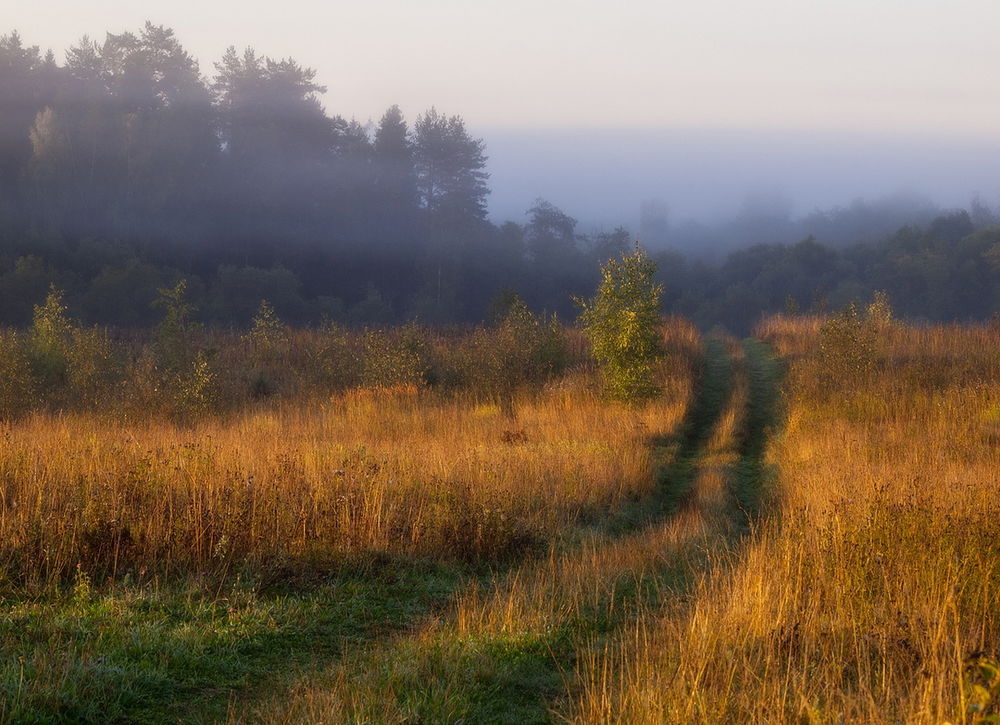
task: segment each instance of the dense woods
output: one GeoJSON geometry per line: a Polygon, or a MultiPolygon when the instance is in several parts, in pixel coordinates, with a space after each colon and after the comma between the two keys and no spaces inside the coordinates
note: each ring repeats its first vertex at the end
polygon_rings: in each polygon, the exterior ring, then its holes
{"type": "MultiPolygon", "coordinates": [[[[357,327],[402,322],[470,322],[488,319],[496,300],[516,290],[534,310],[574,315],[571,297],[591,295],[599,279],[599,264],[628,248],[634,237],[625,229],[585,235],[571,216],[540,198],[526,213],[525,223],[492,223],[487,217],[487,146],[468,129],[462,118],[431,108],[409,122],[396,106],[368,125],[325,110],[315,70],[233,47],[206,73],[167,28],[148,24],[137,32],[109,33],[102,42],[85,39],[67,51],[63,63],[12,33],[0,38],[0,324],[23,326],[53,284],[65,292],[66,305],[77,320],[126,328],[151,326],[160,316],[150,305],[159,290],[183,279],[204,323],[245,326],[265,298],[282,319],[301,324],[332,320],[357,327]]],[[[705,328],[718,324],[745,333],[765,312],[836,307],[885,289],[898,312],[912,318],[943,321],[987,318],[1000,307],[1000,236],[993,211],[979,203],[966,212],[859,205],[800,219],[794,229],[815,236],[796,244],[756,244],[712,263],[657,247],[652,252],[665,287],[664,310],[687,315],[705,328]],[[878,242],[870,232],[906,221],[914,222],[878,242]]],[[[783,238],[757,217],[737,226],[748,244],[783,238]]]]}

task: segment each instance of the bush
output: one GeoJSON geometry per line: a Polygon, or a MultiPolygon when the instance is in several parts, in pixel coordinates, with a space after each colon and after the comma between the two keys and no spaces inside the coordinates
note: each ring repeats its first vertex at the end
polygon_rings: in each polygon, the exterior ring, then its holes
{"type": "Polygon", "coordinates": [[[270,396],[286,383],[285,365],[282,359],[288,353],[288,328],[279,320],[268,300],[262,300],[252,324],[251,330],[242,339],[249,347],[248,361],[251,367],[249,378],[250,396],[256,399],[270,396]]]}
{"type": "Polygon", "coordinates": [[[523,301],[515,295],[506,303],[506,311],[491,328],[478,329],[450,350],[448,382],[457,387],[462,386],[484,397],[509,403],[518,388],[543,383],[566,368],[567,348],[562,329],[555,317],[547,318],[533,315],[523,301]]]}
{"type": "Polygon", "coordinates": [[[174,408],[174,414],[183,419],[187,419],[199,416],[208,412],[211,406],[212,398],[212,388],[215,377],[203,352],[197,352],[189,368],[174,375],[171,381],[172,400],[174,408]]]}
{"type": "Polygon", "coordinates": [[[821,368],[821,383],[828,391],[843,386],[856,387],[871,378],[875,362],[877,330],[871,321],[861,316],[855,304],[851,303],[844,308],[840,314],[825,321],[821,326],[819,332],[819,356],[821,368]]]}
{"type": "Polygon", "coordinates": [[[500,324],[499,336],[507,358],[504,364],[513,374],[512,384],[535,383],[543,382],[565,370],[568,353],[562,329],[555,314],[549,317],[533,315],[523,301],[517,298],[500,324]]]}
{"type": "Polygon", "coordinates": [[[73,327],[66,314],[66,307],[63,303],[63,293],[55,287],[51,287],[44,303],[34,307],[32,326],[29,333],[29,359],[33,375],[44,393],[51,395],[60,391],[67,383],[72,331],[73,327]]]}
{"type": "Polygon", "coordinates": [[[335,323],[329,322],[321,329],[317,344],[310,347],[308,367],[323,389],[330,391],[340,391],[359,384],[361,380],[363,365],[355,345],[346,329],[335,323]]]}
{"type": "Polygon", "coordinates": [[[6,420],[15,419],[30,411],[35,401],[35,387],[30,362],[16,333],[8,330],[0,330],[0,419],[6,420]]]}
{"type": "Polygon", "coordinates": [[[267,300],[261,300],[258,310],[253,320],[251,329],[244,338],[250,344],[252,354],[256,360],[261,362],[272,361],[274,357],[284,351],[288,341],[288,330],[275,313],[273,308],[267,300]]]}
{"type": "Polygon", "coordinates": [[[874,293],[874,299],[869,305],[866,311],[866,317],[869,323],[878,330],[883,332],[889,328],[893,321],[893,312],[888,295],[885,291],[879,290],[874,293]]]}
{"type": "Polygon", "coordinates": [[[153,302],[153,306],[164,310],[164,316],[155,329],[155,351],[159,368],[170,373],[179,373],[190,369],[195,353],[193,336],[202,329],[200,325],[191,320],[197,308],[186,300],[187,286],[186,280],[182,279],[173,288],[162,288],[158,290],[159,297],[153,302]]]}
{"type": "Polygon", "coordinates": [[[364,333],[364,363],[362,381],[365,386],[387,388],[410,385],[422,387],[435,381],[429,336],[425,330],[416,324],[409,324],[400,328],[388,330],[371,330],[364,333]]]}
{"type": "Polygon", "coordinates": [[[67,379],[69,394],[73,402],[80,405],[96,405],[105,401],[118,373],[119,367],[107,332],[98,328],[88,329],[74,328],[71,332],[67,360],[67,379]]]}
{"type": "Polygon", "coordinates": [[[174,287],[159,289],[160,296],[153,305],[164,310],[164,317],[155,329],[156,339],[154,344],[155,374],[159,379],[159,385],[153,390],[165,395],[174,415],[186,419],[205,413],[210,406],[215,375],[210,368],[205,352],[197,347],[195,337],[201,330],[201,325],[192,321],[196,309],[186,298],[187,282],[182,279],[174,287]]]}
{"type": "Polygon", "coordinates": [[[657,266],[637,245],[634,251],[616,260],[610,260],[602,267],[602,278],[596,297],[590,302],[578,301],[582,308],[581,320],[592,345],[593,355],[601,366],[606,390],[613,398],[633,402],[654,397],[659,391],[655,378],[655,364],[663,350],[658,330],[660,297],[663,287],[653,281],[657,266]]]}

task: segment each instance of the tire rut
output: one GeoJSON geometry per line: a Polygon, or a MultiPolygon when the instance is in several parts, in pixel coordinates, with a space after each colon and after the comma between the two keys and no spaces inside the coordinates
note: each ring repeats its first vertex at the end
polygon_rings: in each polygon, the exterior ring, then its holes
{"type": "MultiPolygon", "coordinates": [[[[755,363],[735,365],[733,351],[743,360],[756,360],[756,351],[712,338],[705,343],[704,363],[686,419],[676,435],[650,442],[660,460],[654,493],[629,520],[603,527],[572,548],[553,552],[546,560],[527,562],[489,585],[475,584],[456,596],[448,613],[399,639],[381,644],[365,655],[367,662],[343,662],[331,681],[353,681],[371,698],[377,693],[366,690],[369,670],[401,672],[400,690],[418,660],[437,680],[419,686],[455,699],[465,722],[541,723],[564,719],[580,676],[580,665],[642,617],[650,617],[668,601],[681,599],[704,569],[703,548],[712,538],[730,539],[732,514],[730,470],[750,452],[761,404],[754,396],[755,363]]],[[[314,710],[293,710],[311,721],[328,722],[314,710]]],[[[417,709],[400,722],[433,721],[417,709]]]]}

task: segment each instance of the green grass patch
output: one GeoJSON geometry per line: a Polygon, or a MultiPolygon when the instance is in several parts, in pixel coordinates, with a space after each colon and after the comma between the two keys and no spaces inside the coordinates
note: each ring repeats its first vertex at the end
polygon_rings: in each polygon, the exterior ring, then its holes
{"type": "Polygon", "coordinates": [[[768,439],[781,424],[782,420],[780,385],[784,372],[782,363],[775,358],[769,346],[761,340],[749,339],[743,342],[748,380],[748,397],[739,435],[738,460],[730,470],[730,488],[734,507],[742,514],[742,521],[747,524],[764,513],[775,509],[769,500],[771,486],[777,478],[777,472],[764,461],[768,439]]]}
{"type": "Polygon", "coordinates": [[[99,592],[79,584],[72,590],[29,599],[5,599],[0,604],[0,721],[24,723],[75,722],[83,723],[208,721],[224,716],[230,700],[252,689],[259,694],[262,685],[279,686],[281,680],[307,668],[319,666],[353,646],[393,632],[427,614],[457,588],[463,573],[444,566],[410,562],[374,570],[334,574],[308,591],[262,591],[250,585],[232,585],[222,597],[201,584],[166,586],[117,586],[99,592]]]}
{"type": "Polygon", "coordinates": [[[405,639],[388,643],[346,663],[348,684],[345,700],[356,704],[344,721],[356,724],[382,722],[405,723],[487,723],[529,725],[558,721],[557,714],[574,686],[578,656],[588,647],[599,647],[625,625],[690,585],[691,570],[674,565],[640,575],[624,574],[605,583],[605,599],[539,629],[461,634],[447,628],[429,639],[405,639]],[[395,698],[388,716],[383,696],[395,698]]]}

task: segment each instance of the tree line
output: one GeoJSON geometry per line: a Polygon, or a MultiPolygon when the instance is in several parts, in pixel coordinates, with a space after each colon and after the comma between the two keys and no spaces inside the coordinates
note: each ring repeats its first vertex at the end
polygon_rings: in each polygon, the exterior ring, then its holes
{"type": "MultiPolygon", "coordinates": [[[[575,316],[572,297],[590,295],[599,281],[600,265],[628,249],[634,237],[625,229],[582,235],[572,217],[541,198],[527,212],[527,223],[492,224],[486,216],[489,180],[485,142],[471,134],[462,118],[430,108],[410,123],[394,105],[375,123],[363,124],[326,111],[315,71],[293,61],[230,47],[207,76],[170,29],[148,23],[137,32],[110,33],[100,42],[85,38],[66,52],[63,64],[13,33],[0,37],[0,324],[26,325],[52,283],[66,292],[66,301],[82,321],[125,327],[148,327],[159,318],[151,304],[159,291],[183,278],[206,323],[246,325],[264,298],[288,321],[305,324],[328,319],[361,327],[418,319],[425,323],[472,322],[487,319],[498,301],[516,290],[533,309],[575,316]]],[[[877,288],[888,290],[898,311],[932,319],[985,317],[997,309],[997,240],[966,213],[941,218],[874,244],[830,248],[812,239],[795,245],[759,245],[712,264],[665,251],[656,255],[667,310],[688,314],[702,325],[746,329],[759,315],[788,305],[832,305],[877,288]]]]}
{"type": "Polygon", "coordinates": [[[735,332],[747,334],[761,317],[775,313],[833,313],[852,303],[867,304],[879,292],[885,292],[898,316],[917,322],[983,321],[992,318],[1000,321],[1000,226],[977,227],[967,210],[945,213],[923,226],[908,225],[876,242],[837,247],[821,244],[812,236],[794,244],[760,244],[730,253],[720,265],[710,265],[667,252],[655,256],[665,288],[665,305],[675,313],[685,315],[705,329],[720,323],[735,332]]]}

